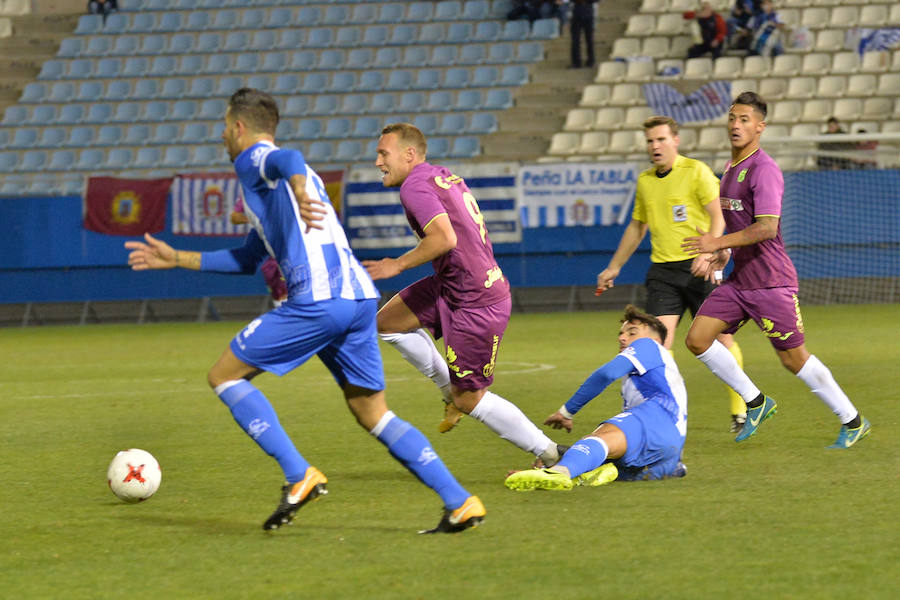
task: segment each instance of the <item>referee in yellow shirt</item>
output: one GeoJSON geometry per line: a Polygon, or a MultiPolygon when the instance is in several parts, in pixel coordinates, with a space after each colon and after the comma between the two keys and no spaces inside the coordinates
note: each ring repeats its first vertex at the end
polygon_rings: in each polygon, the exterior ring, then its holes
{"type": "MultiPolygon", "coordinates": [[[[678,123],[670,117],[654,116],[644,122],[647,152],[654,166],[642,172],[638,178],[635,202],[631,221],[625,230],[617,249],[607,267],[597,276],[598,291],[611,288],[622,267],[632,255],[649,229],[651,238],[651,266],[646,277],[648,312],[658,317],[669,331],[663,345],[671,351],[674,332],[686,308],[693,316],[714,286],[706,277],[709,254],[691,256],[681,248],[682,238],[696,235],[697,228],[721,236],[725,226],[719,202],[719,180],[705,163],[679,155],[678,123]]],[[[740,431],[746,418],[746,405],[739,395],[728,387],[732,419],[731,431],[740,431]]],[[[743,368],[742,353],[731,335],[720,335],[718,339],[727,347],[743,368]]],[[[721,280],[721,273],[716,273],[717,283],[721,280]]]]}

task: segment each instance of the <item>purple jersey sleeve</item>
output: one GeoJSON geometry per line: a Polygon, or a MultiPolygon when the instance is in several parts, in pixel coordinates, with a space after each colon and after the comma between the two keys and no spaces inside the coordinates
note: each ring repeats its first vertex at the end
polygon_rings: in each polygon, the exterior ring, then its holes
{"type": "Polygon", "coordinates": [[[767,161],[758,161],[750,173],[750,187],[753,197],[753,217],[768,216],[781,216],[782,202],[784,187],[783,173],[773,160],[767,161]]]}

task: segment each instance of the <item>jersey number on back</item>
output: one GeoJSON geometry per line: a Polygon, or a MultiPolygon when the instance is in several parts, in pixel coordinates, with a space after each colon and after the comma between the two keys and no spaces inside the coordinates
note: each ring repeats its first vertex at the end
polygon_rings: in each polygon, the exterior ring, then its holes
{"type": "MultiPolygon", "coordinates": [[[[482,242],[486,244],[486,237],[487,231],[484,222],[484,218],[478,206],[476,199],[470,192],[466,191],[462,195],[466,207],[471,217],[478,227],[482,242]]],[[[438,176],[433,179],[437,185],[445,190],[458,183],[462,183],[463,179],[456,175],[452,175],[446,178],[438,176]]]]}

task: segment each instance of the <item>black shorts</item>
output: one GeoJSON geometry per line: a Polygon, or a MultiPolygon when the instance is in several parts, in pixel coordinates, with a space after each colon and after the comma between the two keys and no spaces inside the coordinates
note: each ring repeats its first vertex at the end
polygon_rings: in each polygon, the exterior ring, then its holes
{"type": "Polygon", "coordinates": [[[715,286],[703,278],[693,276],[690,271],[692,260],[688,260],[668,263],[653,263],[648,272],[646,281],[647,293],[647,312],[653,315],[682,315],[687,308],[693,317],[708,294],[713,290],[715,286]]]}

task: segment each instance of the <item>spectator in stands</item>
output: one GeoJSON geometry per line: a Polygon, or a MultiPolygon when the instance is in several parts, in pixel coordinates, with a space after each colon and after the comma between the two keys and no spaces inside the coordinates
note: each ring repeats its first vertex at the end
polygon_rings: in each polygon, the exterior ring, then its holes
{"type": "Polygon", "coordinates": [[[595,63],[595,51],[593,39],[594,23],[594,5],[597,0],[556,0],[559,5],[572,5],[569,14],[571,37],[571,63],[569,68],[593,67],[595,63]],[[586,49],[586,61],[582,63],[580,41],[583,36],[586,49]]]}
{"type": "MultiPolygon", "coordinates": [[[[853,160],[856,169],[876,169],[878,168],[876,155],[879,141],[872,139],[856,142],[856,149],[861,156],[860,159],[853,160]]],[[[867,134],[867,129],[860,128],[855,132],[858,134],[867,134]]]]}
{"type": "Polygon", "coordinates": [[[727,32],[730,48],[748,50],[750,40],[752,36],[749,27],[749,23],[751,19],[758,11],[756,0],[736,0],[727,22],[727,32]]]}
{"type": "Polygon", "coordinates": [[[118,11],[117,0],[89,0],[87,6],[89,14],[97,14],[102,15],[103,21],[105,22],[107,16],[112,13],[118,11]]]}
{"type": "Polygon", "coordinates": [[[774,8],[772,0],[762,0],[761,11],[752,18],[749,24],[753,34],[748,51],[748,55],[776,56],[784,53],[782,38],[786,30],[786,26],[774,8]]]}
{"type": "Polygon", "coordinates": [[[518,20],[527,18],[532,25],[535,20],[547,18],[558,18],[564,23],[563,12],[560,7],[561,0],[514,0],[514,6],[507,14],[507,20],[518,20]]]}
{"type": "MultiPolygon", "coordinates": [[[[844,152],[853,149],[853,144],[849,144],[845,142],[820,142],[817,149],[822,153],[817,158],[817,167],[821,170],[838,170],[849,169],[851,166],[851,161],[847,158],[843,158],[828,154],[839,152],[844,152]]],[[[846,134],[838,119],[832,115],[827,122],[827,129],[825,134],[846,134]]]]}
{"type": "Polygon", "coordinates": [[[700,31],[701,41],[688,49],[688,58],[697,58],[709,53],[715,59],[721,56],[727,32],[727,26],[725,20],[717,13],[713,9],[712,5],[708,2],[704,1],[701,5],[699,12],[693,11],[687,11],[683,13],[683,18],[687,20],[696,19],[700,31]]]}

